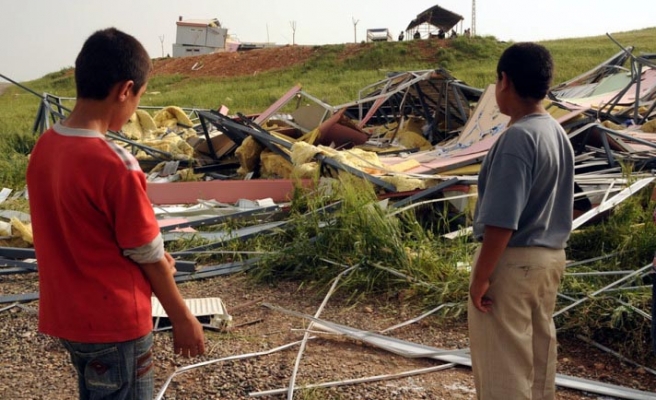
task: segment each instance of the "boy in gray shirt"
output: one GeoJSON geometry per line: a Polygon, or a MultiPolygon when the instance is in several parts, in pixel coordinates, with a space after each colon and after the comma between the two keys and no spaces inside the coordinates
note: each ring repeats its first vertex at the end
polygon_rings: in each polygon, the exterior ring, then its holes
{"type": "Polygon", "coordinates": [[[574,179],[574,157],[572,148],[563,129],[545,110],[542,103],[550,86],[553,72],[553,61],[547,49],[534,43],[519,43],[510,47],[502,54],[497,67],[496,99],[501,112],[511,117],[508,128],[493,146],[484,161],[479,176],[479,195],[475,212],[474,235],[482,243],[474,258],[470,287],[468,314],[472,365],[478,399],[555,399],[556,335],[552,317],[558,288],[565,264],[565,248],[572,226],[574,179]]]}

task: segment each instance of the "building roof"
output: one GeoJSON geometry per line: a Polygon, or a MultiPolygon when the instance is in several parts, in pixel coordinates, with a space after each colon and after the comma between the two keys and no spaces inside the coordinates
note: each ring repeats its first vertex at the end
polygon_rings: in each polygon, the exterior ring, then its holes
{"type": "Polygon", "coordinates": [[[447,31],[451,30],[457,23],[464,19],[462,16],[445,9],[437,5],[435,5],[417,15],[417,17],[411,21],[406,30],[409,30],[421,24],[426,23],[442,29],[442,30],[447,31]]]}
{"type": "Polygon", "coordinates": [[[205,27],[210,26],[217,27],[221,27],[221,25],[217,18],[212,19],[194,19],[180,20],[176,22],[176,25],[181,26],[188,26],[205,27]]]}

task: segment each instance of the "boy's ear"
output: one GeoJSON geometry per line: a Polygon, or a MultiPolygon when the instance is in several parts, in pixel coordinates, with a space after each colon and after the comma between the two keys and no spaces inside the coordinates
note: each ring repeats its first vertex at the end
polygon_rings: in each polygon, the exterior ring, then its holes
{"type": "Polygon", "coordinates": [[[509,89],[508,88],[511,83],[510,80],[505,72],[501,72],[501,78],[498,83],[499,86],[500,84],[500,89],[503,90],[509,89]]]}
{"type": "Polygon", "coordinates": [[[134,85],[134,81],[130,80],[119,83],[117,86],[118,86],[118,90],[117,94],[118,100],[122,102],[126,100],[133,92],[132,92],[134,85]]]}

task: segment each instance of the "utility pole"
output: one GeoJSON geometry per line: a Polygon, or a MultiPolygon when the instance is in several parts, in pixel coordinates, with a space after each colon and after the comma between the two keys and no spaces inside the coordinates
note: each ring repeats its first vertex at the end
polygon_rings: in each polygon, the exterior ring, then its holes
{"type": "Polygon", "coordinates": [[[290,21],[290,27],[291,25],[293,35],[292,36],[292,44],[295,45],[295,37],[296,25],[296,21],[290,21]]]}
{"type": "Polygon", "coordinates": [[[476,0],[472,0],[472,13],[471,32],[470,30],[471,34],[470,36],[472,37],[476,36],[476,0]]]}
{"type": "Polygon", "coordinates": [[[360,20],[355,20],[354,16],[353,18],[352,16],[352,20],[354,28],[354,43],[357,43],[357,31],[356,27],[359,21],[360,20]]]}
{"type": "Polygon", "coordinates": [[[162,54],[161,56],[163,59],[164,55],[164,47],[163,45],[165,36],[164,35],[160,35],[162,36],[159,36],[159,39],[161,43],[161,54],[162,54]]]}

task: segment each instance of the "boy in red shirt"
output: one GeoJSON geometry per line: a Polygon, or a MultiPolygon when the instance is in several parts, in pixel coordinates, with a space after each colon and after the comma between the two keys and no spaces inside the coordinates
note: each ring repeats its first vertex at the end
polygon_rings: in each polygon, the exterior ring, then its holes
{"type": "Polygon", "coordinates": [[[40,302],[39,307],[39,331],[60,338],[69,353],[78,374],[80,399],[148,399],[153,397],[151,294],[155,293],[173,323],[174,351],[187,357],[204,354],[204,340],[202,327],[186,306],[173,279],[175,261],[164,251],[161,235],[146,190],[145,177],[134,157],[125,149],[106,139],[107,130],[119,130],[134,112],[146,87],[151,61],[143,46],[133,37],[113,28],[97,31],[87,39],[75,62],[76,104],[71,114],[40,137],[30,157],[27,174],[35,247],[39,265],[40,302]]]}

